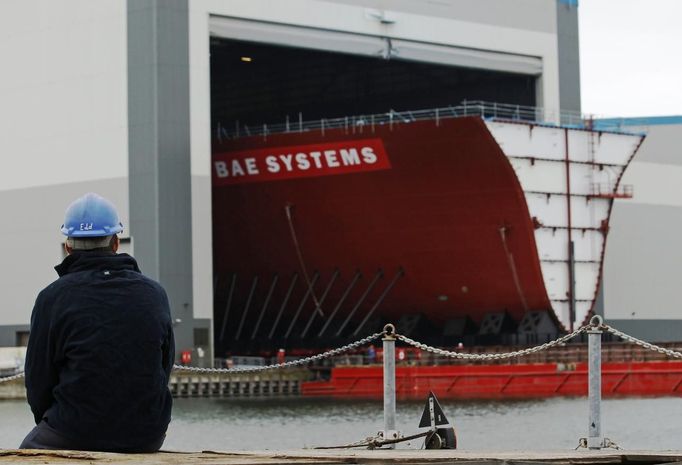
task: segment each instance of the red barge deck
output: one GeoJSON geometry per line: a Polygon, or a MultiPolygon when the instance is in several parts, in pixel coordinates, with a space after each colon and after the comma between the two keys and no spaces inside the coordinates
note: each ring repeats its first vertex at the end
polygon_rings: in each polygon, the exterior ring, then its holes
{"type": "MultiPolygon", "coordinates": [[[[396,393],[398,398],[408,400],[423,400],[431,390],[441,399],[521,399],[563,396],[586,396],[588,391],[587,364],[540,363],[536,364],[486,365],[416,366],[397,366],[396,371],[396,393]]],[[[631,396],[682,396],[682,361],[652,362],[610,362],[602,364],[602,395],[606,397],[631,396]]],[[[383,373],[381,365],[339,367],[333,368],[330,381],[314,381],[301,384],[301,394],[308,397],[359,398],[381,398],[383,394],[383,373]]]]}

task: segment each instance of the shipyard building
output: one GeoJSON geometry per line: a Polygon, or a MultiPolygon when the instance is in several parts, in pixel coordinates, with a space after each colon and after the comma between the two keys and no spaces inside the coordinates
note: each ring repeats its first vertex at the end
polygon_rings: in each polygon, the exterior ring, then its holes
{"type": "MultiPolygon", "coordinates": [[[[178,352],[192,351],[196,363],[205,365],[229,352],[264,351],[282,346],[322,347],[328,342],[304,336],[333,331],[342,341],[365,335],[383,317],[434,333],[446,344],[481,335],[498,343],[504,335],[519,335],[519,325],[540,338],[565,330],[597,312],[627,333],[657,341],[673,340],[682,328],[678,313],[676,264],[681,262],[675,234],[682,222],[679,118],[580,121],[578,6],[573,0],[441,0],[328,0],[163,0],[27,2],[13,0],[0,5],[0,30],[4,72],[0,80],[3,167],[0,186],[3,309],[0,313],[0,347],[26,344],[32,303],[38,291],[57,277],[51,268],[64,257],[59,230],[67,204],[89,190],[113,200],[122,216],[124,249],[133,253],[145,273],[165,285],[171,301],[178,352]],[[377,176],[399,167],[388,142],[372,145],[381,132],[422,119],[434,121],[459,116],[471,118],[459,128],[481,131],[491,150],[508,156],[507,171],[516,174],[509,191],[519,194],[513,208],[525,208],[526,250],[503,210],[484,200],[487,192],[467,191],[474,205],[485,205],[495,229],[502,265],[470,270],[471,283],[440,276],[448,292],[419,284],[420,268],[412,260],[391,259],[391,264],[343,261],[357,250],[378,250],[372,243],[344,242],[330,232],[358,229],[328,211],[344,211],[343,195],[353,196],[355,169],[365,162],[377,176]],[[273,176],[295,169],[290,163],[300,153],[299,170],[322,169],[318,177],[307,172],[293,180],[269,178],[234,185],[224,180],[269,170],[273,176]],[[334,183],[334,200],[306,204],[334,183]],[[484,298],[506,279],[499,296],[509,295],[509,301],[484,298]],[[312,191],[287,190],[303,177],[312,191]],[[579,185],[555,186],[571,172],[579,185]],[[326,176],[343,162],[348,175],[326,176]],[[572,223],[571,211],[579,211],[584,224],[572,223]],[[497,122],[509,118],[523,121],[518,127],[497,122]],[[416,294],[420,296],[410,308],[399,306],[416,294]],[[311,145],[322,143],[331,154],[323,155],[311,145]],[[621,160],[610,159],[609,150],[621,150],[621,160]],[[323,252],[337,248],[337,258],[327,259],[323,252]],[[262,167],[250,155],[262,150],[262,167]],[[535,135],[523,146],[529,126],[535,135]],[[306,139],[314,131],[326,140],[306,139]],[[333,146],[335,134],[347,145],[333,146]],[[580,148],[568,155],[569,142],[580,148]]],[[[388,242],[402,223],[426,221],[415,216],[373,226],[388,242]]],[[[497,178],[494,171],[470,173],[482,187],[497,178]]],[[[366,212],[368,231],[383,211],[366,212]]],[[[431,258],[452,264],[455,258],[439,254],[431,258]]],[[[467,219],[477,212],[453,205],[467,219]]]]}

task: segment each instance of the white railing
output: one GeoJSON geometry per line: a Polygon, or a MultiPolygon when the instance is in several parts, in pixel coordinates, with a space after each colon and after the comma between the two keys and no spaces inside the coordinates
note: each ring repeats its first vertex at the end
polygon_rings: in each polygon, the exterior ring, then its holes
{"type": "Polygon", "coordinates": [[[559,112],[538,107],[479,101],[464,101],[459,105],[411,111],[400,111],[390,110],[384,113],[327,118],[305,121],[300,113],[293,119],[287,118],[285,122],[272,124],[252,125],[240,124],[238,121],[228,127],[219,122],[216,129],[216,136],[219,141],[252,136],[266,136],[279,133],[318,131],[323,132],[332,129],[343,129],[354,132],[374,129],[378,126],[391,126],[425,120],[440,120],[470,116],[511,121],[519,121],[588,129],[592,129],[596,122],[592,117],[586,117],[578,112],[566,111],[559,112]]]}

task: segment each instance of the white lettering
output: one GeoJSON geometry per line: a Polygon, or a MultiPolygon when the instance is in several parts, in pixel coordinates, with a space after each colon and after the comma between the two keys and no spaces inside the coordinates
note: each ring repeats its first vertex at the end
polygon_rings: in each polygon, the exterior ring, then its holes
{"type": "Polygon", "coordinates": [[[285,165],[287,171],[292,171],[292,156],[293,155],[290,154],[286,155],[280,155],[279,157],[285,165]]]}
{"type": "Polygon", "coordinates": [[[271,173],[276,173],[280,171],[280,166],[277,162],[277,158],[275,156],[271,155],[267,156],[265,160],[267,165],[267,170],[271,173]]]}
{"type": "MultiPolygon", "coordinates": [[[[213,160],[214,177],[234,182],[248,182],[248,178],[257,181],[261,175],[273,174],[275,178],[297,176],[313,176],[324,175],[326,170],[335,170],[340,167],[352,167],[351,171],[362,170],[364,165],[372,165],[385,162],[380,158],[382,151],[381,145],[376,147],[371,145],[362,146],[360,141],[345,141],[345,148],[328,148],[338,146],[340,142],[319,145],[319,150],[306,151],[304,147],[287,147],[279,150],[300,150],[287,153],[266,153],[273,149],[258,150],[256,154],[235,153],[229,160],[213,160]]],[[[367,167],[368,170],[377,169],[367,167]]]]}
{"type": "Polygon", "coordinates": [[[296,162],[297,160],[297,165],[300,170],[308,170],[311,166],[310,162],[307,158],[307,154],[305,153],[299,153],[295,156],[296,162]]]}
{"type": "Polygon", "coordinates": [[[336,150],[325,150],[324,153],[326,160],[328,166],[332,168],[341,166],[340,165],[336,155],[336,150]]]}
{"type": "Polygon", "coordinates": [[[361,150],[362,155],[365,162],[365,163],[372,164],[376,163],[378,159],[375,153],[374,152],[372,147],[362,147],[361,150]]]}
{"type": "Polygon", "coordinates": [[[232,161],[232,174],[234,177],[239,176],[244,176],[244,171],[239,162],[239,160],[235,159],[233,160],[232,161]]]}
{"type": "Polygon", "coordinates": [[[224,178],[229,176],[229,173],[227,169],[227,164],[223,161],[216,161],[214,164],[216,170],[216,174],[218,178],[224,178]]]}
{"type": "Polygon", "coordinates": [[[249,175],[257,175],[259,174],[259,170],[256,165],[256,161],[255,158],[251,157],[247,158],[243,161],[245,162],[247,171],[249,175]]]}
{"type": "Polygon", "coordinates": [[[322,155],[322,153],[317,151],[313,151],[315,152],[310,152],[310,157],[312,157],[317,168],[322,168],[321,161],[320,163],[320,158],[322,155]]]}
{"type": "Polygon", "coordinates": [[[356,148],[351,148],[347,150],[345,149],[340,149],[339,151],[342,161],[345,166],[352,165],[356,165],[360,164],[360,159],[356,148]]]}

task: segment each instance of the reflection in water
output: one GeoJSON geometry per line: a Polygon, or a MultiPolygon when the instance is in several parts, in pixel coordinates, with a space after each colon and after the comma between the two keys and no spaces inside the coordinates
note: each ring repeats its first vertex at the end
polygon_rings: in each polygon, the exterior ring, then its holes
{"type": "MultiPolygon", "coordinates": [[[[375,433],[383,427],[382,401],[346,401],[315,399],[245,400],[194,399],[176,399],[172,419],[164,449],[177,450],[222,450],[287,449],[352,443],[375,433]]],[[[583,398],[571,399],[558,398],[532,401],[491,401],[487,402],[441,401],[445,414],[455,424],[460,448],[470,450],[508,450],[573,449],[587,433],[587,400],[583,398]]],[[[682,449],[682,398],[660,398],[656,399],[606,399],[602,408],[602,427],[604,434],[626,449],[682,449]]],[[[32,425],[32,415],[24,402],[0,401],[0,448],[15,448],[32,425]]],[[[421,402],[398,402],[397,427],[406,434],[416,433],[423,406],[421,402]]],[[[410,448],[419,448],[423,442],[419,439],[410,444],[410,448]]]]}

